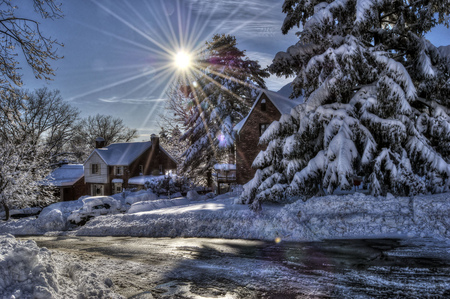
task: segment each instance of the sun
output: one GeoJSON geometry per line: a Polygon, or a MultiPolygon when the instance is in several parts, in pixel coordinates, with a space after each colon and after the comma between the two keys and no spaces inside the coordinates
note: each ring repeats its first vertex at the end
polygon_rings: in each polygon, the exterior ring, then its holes
{"type": "Polygon", "coordinates": [[[183,51],[177,52],[174,58],[174,62],[175,66],[179,69],[184,70],[188,69],[192,64],[192,60],[191,55],[183,51]]]}

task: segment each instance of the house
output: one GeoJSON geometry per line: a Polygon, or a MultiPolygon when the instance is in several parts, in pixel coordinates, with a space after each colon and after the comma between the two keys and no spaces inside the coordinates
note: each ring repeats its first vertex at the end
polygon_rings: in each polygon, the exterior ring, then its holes
{"type": "Polygon", "coordinates": [[[128,180],[133,177],[139,176],[164,174],[169,171],[176,172],[177,166],[177,161],[166,151],[159,145],[159,137],[152,135],[151,140],[146,142],[115,143],[105,147],[104,138],[97,138],[96,143],[96,147],[84,164],[84,174],[86,186],[86,192],[92,196],[103,195],[110,195],[122,192],[124,188],[128,188],[128,180]]]}
{"type": "Polygon", "coordinates": [[[292,92],[290,83],[277,92],[266,90],[261,91],[254,103],[248,115],[234,127],[236,134],[236,183],[242,185],[246,183],[254,177],[256,170],[251,167],[254,160],[261,150],[265,150],[266,146],[259,145],[259,138],[273,121],[280,119],[281,115],[290,113],[291,109],[303,102],[303,96],[295,99],[290,99],[289,96],[292,92]]]}
{"type": "Polygon", "coordinates": [[[71,164],[65,163],[51,172],[46,181],[55,187],[55,195],[60,198],[60,201],[67,201],[76,200],[80,197],[87,194],[85,190],[84,177],[84,170],[82,164],[71,164]]]}

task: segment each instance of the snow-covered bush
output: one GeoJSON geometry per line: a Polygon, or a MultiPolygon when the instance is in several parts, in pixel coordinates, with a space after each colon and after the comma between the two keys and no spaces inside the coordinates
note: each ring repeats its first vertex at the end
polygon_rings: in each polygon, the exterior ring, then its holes
{"type": "Polygon", "coordinates": [[[449,51],[441,51],[425,39],[424,34],[437,24],[449,24],[450,7],[446,1],[421,0],[410,2],[405,9],[405,1],[397,0],[390,1],[382,0],[351,1],[339,0],[325,2],[300,0],[296,1],[285,0],[283,11],[287,14],[282,30],[285,34],[295,26],[302,25],[298,43],[277,54],[269,70],[279,76],[296,75],[292,84],[294,96],[304,95],[305,101],[270,125],[259,141],[267,145],[267,149],[258,155],[252,165],[259,169],[254,178],[245,187],[241,201],[248,203],[255,201],[280,201],[287,197],[309,197],[326,191],[331,195],[336,189],[347,190],[352,188],[355,178],[363,178],[363,183],[370,185],[372,195],[391,193],[398,195],[412,195],[428,192],[444,192],[450,190],[450,70],[445,55],[449,51]]]}
{"type": "Polygon", "coordinates": [[[192,188],[192,184],[190,182],[186,177],[174,175],[173,173],[168,175],[155,177],[145,183],[145,187],[150,190],[158,196],[162,194],[171,196],[176,193],[185,193],[192,188]]]}
{"type": "Polygon", "coordinates": [[[193,200],[194,201],[199,199],[200,195],[194,190],[189,190],[191,191],[188,191],[186,196],[189,200],[193,200]]]}
{"type": "Polygon", "coordinates": [[[40,229],[44,230],[45,231],[61,231],[65,230],[67,222],[61,211],[57,209],[54,209],[49,211],[49,212],[39,216],[37,223],[40,229]]]}

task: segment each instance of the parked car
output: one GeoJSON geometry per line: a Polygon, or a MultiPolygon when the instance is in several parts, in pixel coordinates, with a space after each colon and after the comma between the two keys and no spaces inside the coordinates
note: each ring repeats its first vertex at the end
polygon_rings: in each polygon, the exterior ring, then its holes
{"type": "Polygon", "coordinates": [[[66,219],[71,223],[79,225],[83,225],[92,218],[102,215],[114,214],[123,213],[126,209],[122,206],[121,202],[111,197],[107,196],[94,196],[83,199],[83,206],[79,209],[72,211],[71,215],[66,219]]]}

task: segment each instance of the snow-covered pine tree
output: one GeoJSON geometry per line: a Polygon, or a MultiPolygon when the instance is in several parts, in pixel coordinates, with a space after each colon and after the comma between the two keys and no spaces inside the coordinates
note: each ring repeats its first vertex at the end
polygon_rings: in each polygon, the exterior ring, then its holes
{"type": "Polygon", "coordinates": [[[199,74],[196,74],[195,82],[190,87],[191,106],[190,115],[185,124],[187,128],[181,139],[188,140],[189,146],[184,155],[184,160],[182,166],[184,171],[195,176],[204,176],[212,171],[214,164],[227,162],[228,154],[234,145],[235,138],[232,127],[243,118],[248,112],[251,104],[257,95],[257,88],[265,88],[264,79],[269,76],[268,72],[262,69],[258,62],[250,59],[246,56],[244,51],[238,49],[235,37],[228,35],[215,35],[210,42],[206,42],[206,47],[201,59],[197,61],[197,65],[199,74]]]}
{"type": "Polygon", "coordinates": [[[182,161],[182,156],[187,148],[187,141],[180,141],[182,134],[177,124],[174,128],[167,130],[163,127],[161,127],[161,131],[159,132],[160,142],[164,149],[168,151],[170,155],[178,161],[182,161]]]}
{"type": "Polygon", "coordinates": [[[450,0],[330,0],[326,1],[296,0],[284,0],[283,11],[287,15],[281,30],[285,34],[295,26],[301,26],[298,43],[277,54],[269,69],[273,74],[296,77],[292,83],[294,97],[304,93],[305,102],[271,125],[261,138],[261,142],[268,143],[268,148],[257,157],[253,164],[258,170],[253,180],[246,185],[241,200],[258,206],[260,201],[279,201],[285,199],[286,195],[306,198],[326,189],[331,194],[336,188],[351,189],[354,176],[362,176],[370,185],[372,195],[391,193],[402,195],[410,195],[426,192],[443,192],[449,190],[450,177],[450,68],[442,54],[445,50],[439,50],[423,36],[438,24],[449,25],[450,0]]]}

